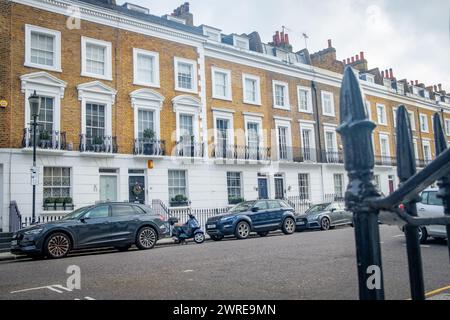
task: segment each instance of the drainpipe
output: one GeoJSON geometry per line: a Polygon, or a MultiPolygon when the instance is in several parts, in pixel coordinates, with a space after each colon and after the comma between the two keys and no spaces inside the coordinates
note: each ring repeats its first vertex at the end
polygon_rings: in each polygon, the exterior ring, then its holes
{"type": "Polygon", "coordinates": [[[315,81],[313,81],[315,80],[311,81],[311,86],[312,90],[314,93],[314,102],[313,107],[315,118],[316,124],[315,128],[316,134],[316,151],[317,161],[322,164],[322,153],[321,151],[322,147],[321,140],[321,135],[320,124],[321,126],[320,120],[318,102],[317,89],[315,81]]]}

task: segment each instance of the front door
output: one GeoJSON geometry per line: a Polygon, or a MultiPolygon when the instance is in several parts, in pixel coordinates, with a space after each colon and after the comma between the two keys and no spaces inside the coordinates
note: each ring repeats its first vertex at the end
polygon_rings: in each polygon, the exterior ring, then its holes
{"type": "Polygon", "coordinates": [[[261,199],[268,199],[268,189],[267,178],[258,178],[258,198],[261,199]]]}
{"type": "Polygon", "coordinates": [[[145,204],[145,177],[143,176],[129,176],[129,202],[132,203],[138,203],[145,204]]]}
{"type": "Polygon", "coordinates": [[[285,196],[284,191],[284,179],[281,177],[276,177],[275,180],[275,199],[284,199],[285,196]]]}
{"type": "Polygon", "coordinates": [[[113,202],[117,201],[117,176],[113,175],[101,175],[100,178],[100,201],[111,202],[113,202]]]}
{"type": "Polygon", "coordinates": [[[394,187],[394,177],[390,175],[389,175],[388,179],[389,185],[389,193],[391,194],[393,193],[395,188],[394,187]]]}

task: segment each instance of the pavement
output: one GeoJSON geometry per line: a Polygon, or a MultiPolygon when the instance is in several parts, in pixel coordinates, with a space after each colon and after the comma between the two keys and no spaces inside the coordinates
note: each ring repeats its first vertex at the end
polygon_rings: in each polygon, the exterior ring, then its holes
{"type": "MultiPolygon", "coordinates": [[[[131,250],[125,253],[112,250],[78,253],[61,260],[37,260],[25,259],[0,262],[0,299],[13,300],[17,299],[96,300],[110,299],[141,300],[147,299],[162,300],[180,299],[185,300],[207,300],[211,299],[228,300],[353,300],[358,299],[357,277],[353,228],[347,227],[328,231],[301,232],[287,237],[279,232],[262,238],[256,236],[246,240],[226,239],[220,242],[208,241],[200,245],[192,243],[185,245],[160,245],[149,251],[131,250]],[[71,271],[80,268],[80,289],[70,287],[71,271]]],[[[386,300],[407,300],[410,296],[405,240],[403,235],[396,227],[380,226],[386,300]]],[[[450,294],[450,271],[446,242],[432,241],[422,247],[425,285],[428,299],[442,300],[448,299],[450,294]]]]}

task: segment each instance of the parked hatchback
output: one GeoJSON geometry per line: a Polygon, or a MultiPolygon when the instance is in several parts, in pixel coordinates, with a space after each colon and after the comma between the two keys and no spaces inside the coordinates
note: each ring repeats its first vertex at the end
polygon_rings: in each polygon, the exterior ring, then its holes
{"type": "Polygon", "coordinates": [[[76,210],[60,220],[31,226],[14,233],[10,251],[15,254],[25,254],[31,256],[46,256],[50,258],[61,258],[67,255],[71,250],[106,247],[113,247],[122,251],[128,250],[134,243],[140,249],[151,249],[156,244],[157,240],[168,235],[169,231],[167,223],[162,216],[155,215],[150,207],[137,204],[115,203],[105,203],[86,207],[76,210]]]}
{"type": "Polygon", "coordinates": [[[329,202],[315,205],[310,208],[305,212],[307,223],[306,228],[310,229],[314,229],[329,230],[330,228],[342,225],[353,225],[353,217],[351,212],[345,210],[345,204],[341,202],[329,202]]]}
{"type": "Polygon", "coordinates": [[[270,231],[281,230],[286,234],[291,234],[295,232],[296,227],[294,209],[285,202],[281,200],[256,200],[244,202],[234,207],[226,214],[209,218],[206,223],[206,232],[213,240],[217,241],[221,240],[228,235],[233,235],[239,239],[247,239],[252,231],[263,237],[266,236],[270,231]]]}
{"type": "MultiPolygon", "coordinates": [[[[444,214],[443,200],[437,197],[438,189],[433,188],[429,188],[421,193],[421,202],[417,202],[417,208],[418,216],[424,218],[438,217],[442,217],[446,214],[444,214]]],[[[442,225],[432,225],[430,226],[423,226],[419,228],[419,237],[421,243],[425,243],[430,236],[436,239],[443,239],[447,238],[446,227],[442,225]]]]}

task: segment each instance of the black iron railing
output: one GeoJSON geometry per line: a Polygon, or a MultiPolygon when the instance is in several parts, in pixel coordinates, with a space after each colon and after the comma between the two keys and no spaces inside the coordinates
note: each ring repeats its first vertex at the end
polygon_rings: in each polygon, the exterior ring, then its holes
{"type": "Polygon", "coordinates": [[[160,156],[164,156],[165,154],[165,141],[163,140],[147,139],[143,138],[139,138],[134,140],[134,154],[137,155],[160,156]]]}
{"type": "MultiPolygon", "coordinates": [[[[66,150],[66,133],[58,131],[46,131],[38,128],[36,130],[36,148],[40,149],[59,150],[66,150]]],[[[33,147],[33,128],[24,128],[23,132],[22,147],[25,148],[29,148],[33,147]]]]}
{"type": "Polygon", "coordinates": [[[343,164],[344,162],[343,152],[339,151],[335,151],[323,150],[321,152],[321,161],[322,163],[335,164],[343,164]]]}
{"type": "Polygon", "coordinates": [[[176,144],[176,156],[181,157],[187,157],[200,158],[204,156],[205,148],[203,143],[178,141],[176,144]]]}
{"type": "MultiPolygon", "coordinates": [[[[438,113],[434,115],[434,127],[437,158],[423,168],[420,172],[416,173],[416,160],[414,156],[413,137],[407,109],[402,105],[397,108],[396,124],[397,146],[397,172],[400,183],[399,188],[389,196],[382,197],[373,182],[375,160],[372,142],[372,133],[376,125],[367,118],[364,99],[357,79],[351,67],[346,67],[340,97],[340,115],[341,123],[337,130],[342,138],[345,154],[345,168],[348,173],[349,182],[345,197],[347,209],[353,212],[354,217],[355,237],[360,299],[369,300],[384,300],[384,289],[379,229],[379,222],[404,225],[406,239],[411,291],[412,298],[416,300],[425,300],[423,275],[418,230],[423,225],[446,225],[447,236],[450,240],[450,153],[442,127],[441,119],[438,113]],[[439,191],[438,196],[443,200],[445,216],[437,218],[422,218],[417,216],[416,202],[420,199],[418,194],[438,180],[439,191]],[[404,209],[399,208],[400,203],[404,205],[404,209]]],[[[448,241],[450,257],[450,241],[448,241]]]]}
{"type": "Polygon", "coordinates": [[[249,160],[253,160],[266,161],[270,160],[270,148],[254,147],[233,145],[229,145],[225,146],[221,145],[212,145],[212,157],[219,159],[249,160]]]}
{"type": "Polygon", "coordinates": [[[10,202],[9,211],[9,232],[14,232],[22,228],[22,215],[21,215],[16,201],[12,201],[10,202]]]}
{"type": "Polygon", "coordinates": [[[116,137],[108,136],[95,137],[84,134],[80,134],[80,144],[79,151],[82,152],[108,153],[118,153],[117,139],[116,137]]]}

